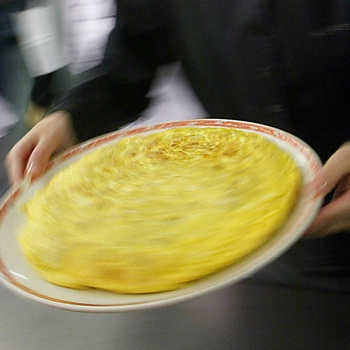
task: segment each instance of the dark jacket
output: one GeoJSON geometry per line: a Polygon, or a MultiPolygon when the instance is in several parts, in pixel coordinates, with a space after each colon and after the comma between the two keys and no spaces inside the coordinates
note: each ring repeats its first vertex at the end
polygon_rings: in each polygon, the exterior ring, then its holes
{"type": "MultiPolygon", "coordinates": [[[[275,126],[291,132],[309,143],[325,161],[343,142],[350,139],[350,2],[346,0],[308,1],[300,0],[121,0],[117,2],[117,16],[116,27],[111,34],[103,63],[95,69],[94,78],[74,90],[55,106],[55,110],[64,109],[71,112],[78,137],[83,140],[117,128],[136,119],[149,103],[145,97],[157,68],[161,65],[176,61],[181,62],[188,79],[199,99],[211,117],[248,120],[275,126]]],[[[316,243],[300,243],[301,247],[297,252],[301,270],[311,274],[327,271],[334,277],[337,273],[346,276],[349,290],[350,260],[349,235],[339,235],[335,238],[320,240],[316,243]],[[303,260],[303,248],[308,260],[303,260]],[[335,241],[341,240],[342,249],[335,241]],[[313,261],[312,248],[316,256],[313,261]]]]}
{"type": "Polygon", "coordinates": [[[117,2],[117,25],[110,37],[104,63],[94,71],[96,78],[78,88],[54,108],[64,108],[72,113],[79,137],[83,140],[107,131],[113,130],[137,118],[148,102],[145,97],[158,66],[180,60],[195,92],[211,117],[250,120],[276,126],[293,132],[312,145],[324,160],[343,142],[350,137],[350,105],[349,101],[350,81],[350,3],[346,0],[320,1],[288,0],[278,1],[250,0],[121,0],[117,2]]]}

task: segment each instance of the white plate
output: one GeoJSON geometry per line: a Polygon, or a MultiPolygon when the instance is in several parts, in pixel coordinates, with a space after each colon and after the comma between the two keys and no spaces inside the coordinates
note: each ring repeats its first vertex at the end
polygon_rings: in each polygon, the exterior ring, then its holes
{"type": "Polygon", "coordinates": [[[238,281],[266,265],[287,250],[302,234],[304,230],[308,227],[319,210],[322,200],[306,184],[312,180],[321,166],[318,156],[307,144],[292,135],[272,127],[246,122],[226,120],[200,119],[164,123],[151,126],[143,126],[111,133],[84,143],[65,153],[50,164],[44,175],[28,183],[23,183],[17,187],[12,189],[5,195],[0,203],[0,279],[4,285],[20,295],[47,305],[70,310],[92,312],[117,312],[134,310],[166,305],[190,299],[200,295],[238,281]],[[178,290],[153,294],[131,295],[126,295],[95,290],[74,290],[50,284],[39,277],[22,254],[17,241],[17,236],[26,219],[24,215],[19,209],[22,203],[28,200],[41,188],[45,185],[54,174],[96,148],[115,142],[119,139],[142,133],[157,132],[170,128],[187,126],[198,127],[220,127],[235,128],[262,134],[274,141],[292,155],[302,170],[304,182],[300,197],[293,212],[283,228],[271,239],[258,250],[240,262],[217,273],[189,284],[178,290]]]}

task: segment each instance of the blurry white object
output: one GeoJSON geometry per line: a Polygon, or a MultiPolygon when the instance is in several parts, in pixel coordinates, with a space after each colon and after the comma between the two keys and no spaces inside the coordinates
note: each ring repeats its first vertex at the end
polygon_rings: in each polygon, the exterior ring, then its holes
{"type": "Polygon", "coordinates": [[[61,0],[63,25],[65,29],[65,36],[70,58],[70,62],[69,69],[72,74],[78,74],[91,68],[99,64],[102,59],[104,50],[108,36],[115,24],[115,20],[116,8],[114,0],[61,0]]]}
{"type": "Polygon", "coordinates": [[[72,74],[78,74],[97,65],[101,61],[108,35],[114,26],[116,9],[115,0],[37,0],[28,1],[30,8],[14,15],[13,20],[15,31],[29,71],[32,76],[44,75],[66,66],[72,74]]]}
{"type": "Polygon", "coordinates": [[[4,136],[8,133],[10,128],[18,121],[18,117],[17,116],[11,107],[9,103],[4,98],[0,96],[0,138],[4,136]]]}
{"type": "Polygon", "coordinates": [[[162,122],[193,119],[200,119],[207,118],[208,114],[196,95],[189,83],[185,75],[182,67],[180,63],[174,63],[159,68],[153,84],[147,96],[152,100],[149,107],[144,111],[139,119],[125,127],[128,128],[140,125],[150,125],[162,122]]]}
{"type": "Polygon", "coordinates": [[[44,6],[38,6],[13,14],[13,21],[19,44],[28,68],[30,75],[34,77],[39,75],[43,75],[57,70],[65,66],[69,63],[66,47],[64,40],[64,35],[61,26],[60,6],[57,1],[50,1],[44,6]]]}

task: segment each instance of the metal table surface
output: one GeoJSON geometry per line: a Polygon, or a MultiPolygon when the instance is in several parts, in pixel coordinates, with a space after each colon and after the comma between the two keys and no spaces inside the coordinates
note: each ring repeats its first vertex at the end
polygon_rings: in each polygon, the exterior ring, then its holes
{"type": "Polygon", "coordinates": [[[136,350],[233,350],[302,350],[307,349],[328,350],[345,350],[350,348],[350,295],[335,294],[326,292],[293,289],[289,288],[256,284],[252,282],[246,281],[233,286],[205,295],[193,300],[171,306],[141,311],[110,314],[91,314],[60,310],[21,298],[0,285],[0,350],[59,350],[63,349],[136,350]]]}

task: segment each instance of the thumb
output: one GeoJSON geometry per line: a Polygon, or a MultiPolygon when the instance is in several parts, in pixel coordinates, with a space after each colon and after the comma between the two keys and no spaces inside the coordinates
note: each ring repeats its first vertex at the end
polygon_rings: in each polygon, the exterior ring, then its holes
{"type": "Polygon", "coordinates": [[[32,152],[28,161],[26,171],[26,175],[32,178],[32,179],[37,177],[44,173],[47,167],[51,157],[55,149],[49,139],[42,139],[37,145],[32,152]]]}
{"type": "Polygon", "coordinates": [[[315,178],[312,182],[311,186],[313,186],[316,191],[317,195],[321,195],[325,196],[335,189],[337,185],[343,177],[348,175],[350,172],[350,165],[349,161],[350,157],[350,142],[347,142],[334,153],[329,159],[318,173],[315,178]]]}

